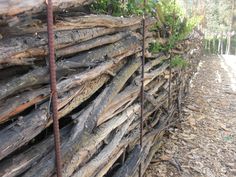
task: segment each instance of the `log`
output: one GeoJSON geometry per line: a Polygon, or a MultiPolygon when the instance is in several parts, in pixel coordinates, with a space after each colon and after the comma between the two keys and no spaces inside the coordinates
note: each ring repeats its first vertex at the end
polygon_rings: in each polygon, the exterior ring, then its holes
{"type": "MultiPolygon", "coordinates": [[[[32,0],[21,0],[17,1],[11,0],[3,0],[1,1],[0,10],[1,8],[0,13],[1,16],[5,15],[10,16],[16,15],[27,11],[30,11],[30,13],[36,13],[46,8],[46,5],[44,0],[40,0],[36,1],[32,0]]],[[[91,0],[87,1],[88,0],[52,0],[53,6],[53,7],[56,11],[58,9],[62,10],[69,7],[74,6],[79,6],[87,4],[92,2],[91,0]]]]}
{"type": "MultiPolygon", "coordinates": [[[[38,144],[36,144],[23,152],[16,154],[11,157],[4,160],[0,162],[0,176],[5,177],[17,176],[21,174],[32,166],[44,156],[46,155],[53,149],[54,143],[53,139],[54,139],[53,135],[49,136],[49,137],[38,144]]],[[[67,126],[60,131],[61,138],[62,140],[67,138],[71,126],[67,126]]]]}
{"type": "Polygon", "coordinates": [[[122,149],[117,153],[115,153],[113,157],[109,162],[110,163],[108,163],[97,173],[95,177],[102,177],[106,175],[107,173],[112,167],[117,160],[122,154],[124,151],[124,149],[122,149]]]}
{"type": "MultiPolygon", "coordinates": [[[[193,48],[200,49],[198,45],[193,42],[194,38],[180,41],[173,50],[166,53],[150,53],[146,49],[145,58],[144,89],[145,93],[143,139],[143,149],[139,147],[140,129],[140,105],[139,98],[141,82],[142,19],[138,17],[123,18],[104,15],[91,15],[79,16],[80,12],[76,6],[81,6],[72,0],[61,0],[55,3],[68,2],[73,2],[68,4],[62,4],[55,7],[55,38],[57,73],[58,107],[61,129],[62,172],[64,177],[75,176],[93,177],[110,176],[137,176],[140,163],[144,173],[158,147],[160,141],[167,128],[175,124],[180,115],[181,101],[185,94],[189,79],[193,73],[198,63],[196,58],[199,52],[188,50],[193,48]],[[168,60],[176,51],[191,64],[185,69],[174,68],[169,72],[170,64],[168,60]],[[66,13],[61,13],[62,5],[66,8],[75,7],[74,9],[65,9],[66,13]],[[167,102],[170,94],[172,102],[167,102]]],[[[46,60],[48,52],[45,14],[39,12],[45,8],[42,4],[32,9],[24,9],[20,14],[16,13],[11,16],[5,14],[0,21],[5,23],[0,31],[4,35],[0,43],[0,65],[1,73],[10,73],[8,78],[2,77],[0,89],[0,176],[11,177],[15,176],[34,177],[39,175],[43,177],[55,176],[55,158],[53,135],[44,135],[44,131],[51,131],[52,118],[50,110],[51,102],[49,84],[49,69],[46,60]],[[13,68],[23,68],[16,72],[13,68]]],[[[148,30],[157,20],[148,17],[146,27],[146,42],[144,48],[148,49],[149,45],[156,37],[156,32],[148,30]]],[[[155,40],[164,43],[168,43],[168,38],[155,40]]],[[[24,2],[20,0],[17,4],[24,2]]]]}
{"type": "Polygon", "coordinates": [[[49,94],[49,88],[40,88],[40,89],[29,91],[19,95],[20,96],[13,97],[7,100],[1,104],[0,109],[0,124],[5,122],[9,120],[12,117],[20,113],[30,107],[48,98],[49,94]]]}
{"type": "MultiPolygon", "coordinates": [[[[93,149],[97,149],[96,148],[111,132],[113,130],[123,123],[129,118],[131,118],[138,109],[140,107],[137,105],[133,105],[122,114],[115,117],[109,121],[103,124],[96,129],[93,134],[87,134],[82,137],[80,143],[74,143],[74,146],[77,146],[75,150],[75,147],[71,147],[72,144],[67,141],[62,148],[62,153],[64,157],[63,160],[64,167],[63,172],[64,176],[70,176],[83,161],[89,156],[93,149]],[[68,158],[68,153],[73,153],[73,159],[68,158]]],[[[41,161],[38,165],[33,167],[30,171],[25,174],[25,176],[37,176],[38,172],[40,171],[41,176],[49,176],[53,174],[54,172],[55,165],[53,159],[54,161],[54,153],[51,153],[49,157],[51,161],[41,161]]]]}
{"type": "MultiPolygon", "coordinates": [[[[49,111],[49,107],[48,109],[49,102],[46,102],[37,109],[33,111],[29,114],[13,123],[2,130],[0,132],[0,139],[4,142],[0,144],[0,159],[2,159],[12,152],[20,147],[29,141],[41,132],[45,127],[51,123],[51,117],[49,111]]],[[[75,97],[73,101],[72,100],[68,106],[59,111],[59,116],[61,117],[67,114],[88,98],[100,88],[109,78],[109,76],[105,75],[104,76],[98,77],[98,78],[83,85],[77,90],[81,90],[75,95],[76,99],[75,97]],[[80,97],[76,97],[78,95],[80,95],[80,97]],[[82,89],[83,87],[87,89],[82,89]]],[[[68,97],[69,100],[71,100],[71,97],[68,97]]],[[[59,102],[60,104],[60,99],[59,102]]]]}
{"type": "MultiPolygon", "coordinates": [[[[84,15],[86,16],[66,17],[61,17],[55,21],[54,27],[54,31],[70,30],[77,29],[84,29],[100,27],[111,28],[123,28],[141,24],[142,19],[139,17],[132,17],[126,18],[118,17],[114,17],[107,15],[84,15]]],[[[28,25],[28,27],[24,29],[21,25],[16,26],[19,28],[23,28],[25,34],[38,32],[43,32],[47,31],[47,27],[46,23],[38,23],[38,25],[28,25]]],[[[151,19],[149,17],[148,22],[150,24],[150,20],[154,21],[151,19]]]]}
{"type": "Polygon", "coordinates": [[[140,145],[137,145],[130,153],[128,158],[122,166],[121,168],[117,170],[117,172],[112,176],[115,177],[128,177],[133,176],[135,171],[138,167],[140,165],[141,159],[140,157],[142,156],[143,152],[141,149],[140,145]]]}
{"type": "Polygon", "coordinates": [[[116,134],[110,143],[105,147],[103,149],[97,156],[90,161],[83,167],[73,174],[72,177],[89,177],[95,175],[96,171],[102,170],[101,169],[107,161],[113,157],[112,155],[114,151],[116,151],[117,148],[119,148],[119,144],[122,138],[125,134],[127,131],[130,124],[131,124],[135,117],[133,116],[134,117],[130,117],[127,121],[123,123],[122,127],[119,129],[118,130],[116,134]]]}
{"type": "MultiPolygon", "coordinates": [[[[25,36],[20,36],[9,38],[4,39],[0,41],[0,51],[4,54],[0,56],[0,60],[1,68],[8,67],[13,65],[17,65],[28,64],[29,60],[26,58],[30,58],[46,56],[48,53],[48,47],[47,45],[48,41],[47,37],[47,33],[40,34],[33,34],[25,36]]],[[[89,40],[93,38],[98,37],[104,35],[113,33],[117,31],[117,29],[111,28],[106,28],[98,27],[96,28],[76,30],[62,31],[55,32],[55,44],[57,49],[65,47],[69,44],[72,45],[81,42],[89,40]]]]}
{"type": "MultiPolygon", "coordinates": [[[[9,37],[0,41],[0,51],[3,55],[0,56],[0,69],[3,68],[15,65],[31,65],[35,62],[33,62],[36,58],[43,57],[48,55],[48,47],[47,45],[48,41],[47,37],[47,33],[43,32],[42,33],[38,33],[34,31],[34,33],[26,35],[24,34],[20,36],[14,36],[10,38],[9,37]]],[[[83,44],[83,49],[78,49],[79,46],[81,46],[80,43],[93,39],[100,36],[112,34],[116,32],[134,31],[141,27],[141,23],[137,24],[125,27],[113,28],[97,27],[86,29],[76,29],[57,31],[55,33],[55,45],[57,50],[59,50],[59,56],[63,56],[68,54],[64,53],[66,49],[65,46],[69,50],[76,50],[81,51],[88,50],[93,46],[95,47],[101,45],[99,42],[91,44],[91,41],[83,44]],[[76,44],[80,44],[77,46],[72,46],[76,44]],[[60,49],[62,50],[60,53],[60,49]]],[[[150,19],[147,24],[147,28],[154,24],[153,19],[150,19]]],[[[104,39],[103,43],[108,44],[111,39],[104,39]]],[[[129,19],[124,19],[123,17],[124,22],[125,20],[129,21],[129,19]]],[[[115,38],[119,38],[117,35],[115,38]]]]}
{"type": "Polygon", "coordinates": [[[111,83],[100,95],[93,103],[82,115],[75,119],[83,119],[84,122],[79,121],[77,125],[73,130],[72,136],[72,140],[76,138],[80,132],[85,131],[91,132],[92,129],[96,126],[98,119],[103,113],[106,107],[118,93],[122,88],[126,82],[131,76],[138,68],[141,64],[140,60],[136,60],[136,58],[133,58],[131,62],[122,70],[116,76],[111,83]]]}

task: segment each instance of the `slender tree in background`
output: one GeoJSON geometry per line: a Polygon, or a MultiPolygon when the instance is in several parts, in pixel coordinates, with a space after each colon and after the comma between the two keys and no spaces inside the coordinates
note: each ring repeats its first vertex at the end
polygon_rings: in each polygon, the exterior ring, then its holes
{"type": "Polygon", "coordinates": [[[227,36],[227,41],[226,54],[230,54],[231,42],[232,29],[234,18],[234,12],[235,4],[235,0],[232,0],[232,4],[231,15],[231,20],[229,30],[227,36]]]}
{"type": "Polygon", "coordinates": [[[205,39],[209,40],[211,41],[206,41],[206,49],[208,49],[210,45],[211,47],[210,51],[214,51],[223,54],[229,54],[236,53],[235,46],[236,48],[236,35],[232,36],[234,30],[236,32],[236,17],[235,0],[179,0],[180,4],[185,8],[188,15],[190,16],[195,15],[199,15],[203,18],[201,23],[198,28],[205,33],[205,39]],[[214,47],[214,49],[211,48],[214,47]]]}

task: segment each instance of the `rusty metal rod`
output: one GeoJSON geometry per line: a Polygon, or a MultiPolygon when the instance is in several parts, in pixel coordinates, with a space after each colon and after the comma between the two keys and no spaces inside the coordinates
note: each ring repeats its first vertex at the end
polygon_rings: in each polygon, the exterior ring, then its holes
{"type": "MultiPolygon", "coordinates": [[[[141,108],[140,125],[140,145],[142,149],[143,147],[143,122],[144,118],[143,120],[144,112],[144,73],[145,57],[145,29],[146,23],[145,25],[146,8],[146,0],[144,0],[143,5],[144,10],[143,17],[143,24],[142,22],[143,31],[142,38],[143,36],[142,47],[142,64],[141,81],[141,87],[140,96],[141,108]]],[[[140,162],[139,171],[139,177],[143,176],[142,175],[142,162],[140,162]]]]}
{"type": "Polygon", "coordinates": [[[171,104],[171,87],[172,73],[172,69],[171,65],[172,61],[170,56],[169,65],[169,80],[168,95],[168,112],[169,112],[171,104]]]}
{"type": "Polygon", "coordinates": [[[60,139],[60,134],[58,118],[58,107],[57,103],[58,99],[56,84],[56,73],[55,54],[54,41],[53,22],[53,16],[52,1],[50,0],[46,0],[47,8],[47,25],[48,37],[49,57],[50,78],[50,84],[52,100],[53,127],[54,135],[55,152],[56,160],[56,169],[57,177],[62,177],[61,168],[61,158],[60,139]]]}

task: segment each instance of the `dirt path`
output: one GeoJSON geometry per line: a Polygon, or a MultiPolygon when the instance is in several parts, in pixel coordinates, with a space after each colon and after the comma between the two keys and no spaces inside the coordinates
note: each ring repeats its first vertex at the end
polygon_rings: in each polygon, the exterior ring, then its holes
{"type": "Polygon", "coordinates": [[[169,131],[169,137],[164,140],[165,144],[162,151],[156,155],[156,157],[145,175],[147,177],[236,177],[236,88],[235,90],[233,80],[236,75],[232,68],[232,65],[222,58],[215,56],[213,57],[207,57],[200,63],[199,71],[195,76],[193,80],[191,89],[185,104],[183,121],[175,128],[171,128],[169,131]]]}

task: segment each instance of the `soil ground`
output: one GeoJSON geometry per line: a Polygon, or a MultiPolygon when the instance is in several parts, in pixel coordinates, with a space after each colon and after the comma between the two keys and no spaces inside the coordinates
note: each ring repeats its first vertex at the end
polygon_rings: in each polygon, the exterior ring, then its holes
{"type": "Polygon", "coordinates": [[[190,91],[185,101],[182,121],[174,128],[170,128],[168,131],[168,136],[164,140],[164,144],[161,150],[155,156],[144,177],[236,177],[236,56],[214,56],[205,56],[202,60],[199,66],[198,71],[195,75],[191,83],[190,91]]]}

